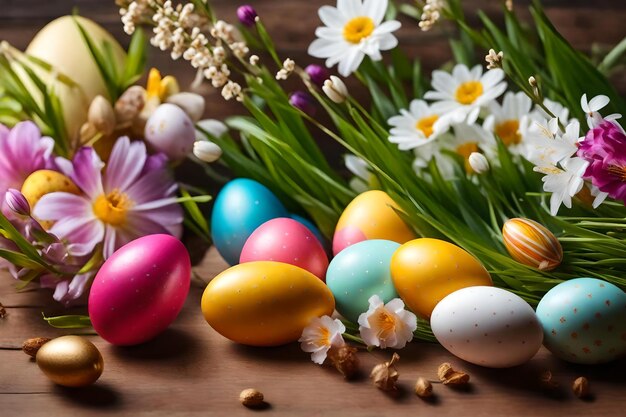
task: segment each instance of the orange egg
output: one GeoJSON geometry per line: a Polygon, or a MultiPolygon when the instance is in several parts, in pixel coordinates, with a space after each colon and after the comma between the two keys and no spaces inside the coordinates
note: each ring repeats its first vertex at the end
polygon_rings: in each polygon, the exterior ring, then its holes
{"type": "Polygon", "coordinates": [[[531,266],[542,270],[549,271],[554,269],[561,264],[563,257],[563,251],[559,241],[553,233],[542,225],[532,220],[521,218],[515,218],[507,221],[504,225],[502,230],[503,240],[507,250],[512,258],[525,265],[531,266]]]}

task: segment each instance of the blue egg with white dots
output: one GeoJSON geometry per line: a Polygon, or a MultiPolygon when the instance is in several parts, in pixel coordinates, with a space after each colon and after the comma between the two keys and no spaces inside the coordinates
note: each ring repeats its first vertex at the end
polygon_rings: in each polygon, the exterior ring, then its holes
{"type": "Polygon", "coordinates": [[[211,217],[212,237],[213,242],[218,251],[231,266],[238,263],[242,249],[249,236],[261,225],[269,220],[280,217],[288,217],[289,213],[280,201],[268,188],[256,181],[250,179],[238,178],[227,183],[218,194],[215,201],[211,217]]]}
{"type": "Polygon", "coordinates": [[[626,293],[618,287],[608,282],[592,278],[578,278],[561,283],[550,290],[540,301],[536,312],[544,332],[544,345],[555,355],[569,362],[584,364],[606,363],[618,358],[626,353],[626,293]]]}
{"type": "Polygon", "coordinates": [[[336,304],[336,310],[347,319],[356,323],[360,314],[366,312],[369,306],[369,298],[374,295],[378,295],[385,303],[398,297],[391,278],[390,264],[393,253],[401,246],[397,242],[385,240],[366,240],[347,247],[335,256],[328,268],[326,276],[326,282],[334,296],[336,304]]]}

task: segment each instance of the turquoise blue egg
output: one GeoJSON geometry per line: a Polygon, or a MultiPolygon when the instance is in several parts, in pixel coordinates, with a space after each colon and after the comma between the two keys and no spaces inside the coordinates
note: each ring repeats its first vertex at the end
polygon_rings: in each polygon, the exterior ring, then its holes
{"type": "Polygon", "coordinates": [[[357,243],[346,248],[336,255],[329,265],[326,276],[326,282],[335,298],[336,310],[347,319],[356,323],[360,314],[366,312],[369,306],[369,298],[373,295],[378,295],[385,303],[398,297],[391,278],[390,264],[393,253],[401,246],[397,242],[385,240],[368,240],[357,243]]]}
{"type": "Polygon", "coordinates": [[[626,293],[613,284],[598,279],[588,278],[578,278],[561,283],[549,291],[540,301],[536,312],[544,332],[544,345],[554,354],[564,360],[575,363],[586,364],[606,363],[626,354],[626,293]]]}
{"type": "Polygon", "coordinates": [[[247,239],[257,227],[269,220],[279,217],[287,217],[288,213],[286,209],[276,196],[265,186],[253,180],[241,178],[230,181],[225,185],[216,198],[211,216],[212,238],[214,245],[222,256],[231,266],[238,263],[242,249],[247,239]]]}
{"type": "Polygon", "coordinates": [[[328,242],[324,236],[319,229],[315,226],[313,222],[303,217],[296,214],[291,214],[288,216],[292,219],[297,221],[302,224],[310,230],[317,238],[326,250],[328,246],[328,242]]]}

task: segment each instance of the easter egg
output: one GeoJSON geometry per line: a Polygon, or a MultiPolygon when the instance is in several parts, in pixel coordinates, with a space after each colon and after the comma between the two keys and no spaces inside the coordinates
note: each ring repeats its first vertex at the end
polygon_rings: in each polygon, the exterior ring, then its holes
{"type": "Polygon", "coordinates": [[[326,282],[333,294],[335,299],[337,311],[350,321],[356,323],[360,314],[368,310],[370,297],[376,294],[386,303],[398,296],[391,279],[390,264],[393,253],[400,247],[400,243],[384,240],[367,240],[350,246],[339,253],[331,262],[327,271],[326,282]]]}
{"type": "Polygon", "coordinates": [[[401,298],[412,311],[426,318],[430,317],[432,311],[439,301],[451,293],[462,288],[473,286],[489,286],[493,285],[490,275],[481,263],[466,251],[455,245],[441,240],[426,238],[411,240],[400,247],[394,254],[391,261],[391,274],[396,289],[401,298]]]}
{"type": "Polygon", "coordinates": [[[43,195],[54,192],[65,192],[77,195],[81,193],[80,189],[76,186],[70,178],[57,171],[49,170],[39,170],[32,173],[27,177],[22,186],[21,191],[26,198],[32,209],[36,205],[43,195]]]}
{"type": "Polygon", "coordinates": [[[495,368],[506,368],[520,365],[530,360],[540,349],[543,337],[543,331],[532,307],[520,297],[506,290],[489,286],[475,286],[460,289],[448,295],[439,302],[433,310],[430,323],[433,333],[442,346],[456,356],[473,364],[495,368]]]}
{"type": "Polygon", "coordinates": [[[251,179],[240,178],[231,181],[224,186],[215,199],[211,217],[212,233],[212,239],[215,246],[223,258],[231,265],[238,263],[240,258],[242,248],[250,235],[261,225],[267,221],[279,217],[288,217],[288,212],[275,195],[265,186],[251,179]]]}
{"type": "Polygon", "coordinates": [[[616,286],[606,281],[592,278],[579,278],[562,282],[550,290],[542,299],[537,308],[537,315],[544,330],[544,345],[555,355],[564,360],[575,363],[588,364],[606,363],[626,354],[626,293],[616,286]]]}
{"type": "Polygon", "coordinates": [[[313,318],[332,314],[334,309],[333,295],[325,284],[318,278],[306,270],[289,264],[267,261],[257,261],[238,265],[230,268],[220,274],[209,283],[202,296],[201,306],[205,319],[211,327],[223,336],[238,343],[256,346],[276,346],[296,341],[313,318]]]}
{"type": "MultiPolygon", "coordinates": [[[[75,16],[64,16],[52,21],[39,31],[30,43],[25,52],[34,57],[44,61],[53,67],[55,71],[47,72],[35,65],[30,66],[44,82],[52,88],[62,104],[65,123],[68,132],[71,138],[78,133],[81,126],[87,119],[87,111],[90,103],[98,94],[108,98],[107,89],[105,83],[86,43],[82,37],[76,22],[80,23],[97,47],[103,50],[103,44],[107,42],[112,60],[110,64],[118,68],[125,68],[126,54],[115,38],[99,25],[92,21],[83,17],[75,16]],[[55,74],[62,74],[72,80],[77,85],[71,86],[57,80],[55,74]]],[[[41,99],[41,95],[32,83],[26,81],[26,77],[21,77],[35,99],[41,99]]]]}
{"type": "Polygon", "coordinates": [[[369,239],[377,239],[390,240],[402,244],[417,237],[409,226],[403,221],[395,210],[399,210],[399,208],[389,195],[382,191],[373,190],[362,193],[350,202],[340,217],[336,227],[333,239],[333,251],[335,255],[350,245],[369,239]]]}
{"type": "Polygon", "coordinates": [[[104,365],[102,356],[97,348],[89,341],[84,337],[68,335],[56,338],[44,344],[38,351],[36,355],[36,362],[38,366],[49,379],[58,384],[69,387],[80,387],[89,385],[95,382],[102,374],[104,365]]]}
{"type": "Polygon", "coordinates": [[[328,264],[328,258],[320,242],[310,230],[298,221],[288,218],[277,218],[268,221],[259,226],[249,237],[243,247],[240,258],[240,263],[259,261],[273,261],[291,264],[307,270],[324,281],[328,264]]]}
{"type": "Polygon", "coordinates": [[[167,328],[178,315],[183,306],[190,287],[191,267],[189,255],[183,244],[173,236],[162,234],[143,236],[123,246],[107,259],[96,275],[89,294],[89,313],[94,329],[102,338],[115,345],[136,345],[150,340],[167,328]]]}
{"type": "Polygon", "coordinates": [[[316,237],[325,249],[327,249],[328,241],[318,228],[317,228],[313,222],[299,215],[295,214],[290,214],[289,216],[290,218],[299,222],[308,228],[316,237]]]}
{"type": "Polygon", "coordinates": [[[183,109],[176,105],[168,103],[165,103],[156,108],[147,121],[144,134],[145,140],[154,151],[162,152],[172,160],[177,161],[183,159],[192,152],[196,136],[194,124],[190,118],[183,109]]]}

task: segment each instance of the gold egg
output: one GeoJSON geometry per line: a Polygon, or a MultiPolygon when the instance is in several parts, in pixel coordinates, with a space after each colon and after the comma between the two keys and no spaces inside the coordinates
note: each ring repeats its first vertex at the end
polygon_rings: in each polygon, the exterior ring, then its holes
{"type": "Polygon", "coordinates": [[[49,379],[58,384],[69,387],[80,387],[92,384],[99,378],[102,373],[104,364],[103,359],[99,351],[94,344],[82,337],[78,336],[63,336],[54,339],[43,345],[37,353],[36,358],[36,362],[39,367],[49,379]]]}

